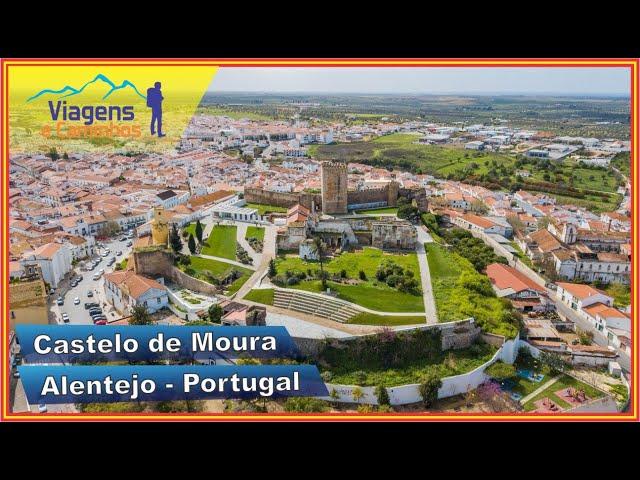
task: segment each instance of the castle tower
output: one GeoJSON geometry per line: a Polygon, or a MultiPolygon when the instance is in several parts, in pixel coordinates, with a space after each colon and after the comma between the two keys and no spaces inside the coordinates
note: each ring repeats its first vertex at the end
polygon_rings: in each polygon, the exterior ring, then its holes
{"type": "Polygon", "coordinates": [[[324,214],[347,214],[347,189],[348,185],[347,168],[346,163],[338,162],[323,162],[321,167],[322,189],[322,209],[324,214]]]}
{"type": "Polygon", "coordinates": [[[153,243],[155,245],[167,245],[168,243],[169,230],[167,221],[165,213],[163,207],[155,207],[154,210],[154,217],[151,223],[151,231],[153,243]]]}
{"type": "Polygon", "coordinates": [[[394,180],[388,183],[387,190],[387,205],[390,207],[396,207],[399,193],[399,189],[400,185],[397,181],[394,180]]]}

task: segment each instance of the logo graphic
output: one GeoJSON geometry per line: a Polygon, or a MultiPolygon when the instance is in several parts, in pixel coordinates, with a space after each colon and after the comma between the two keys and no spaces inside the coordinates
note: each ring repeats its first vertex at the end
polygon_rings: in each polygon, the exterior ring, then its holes
{"type": "Polygon", "coordinates": [[[48,152],[53,149],[64,152],[105,152],[125,154],[144,152],[160,153],[173,151],[180,146],[181,138],[218,68],[210,65],[160,65],[136,64],[126,65],[105,63],[90,65],[33,65],[11,68],[7,76],[11,86],[8,92],[12,134],[9,140],[12,151],[24,153],[48,152]]]}
{"type": "Polygon", "coordinates": [[[92,80],[86,83],[79,88],[75,88],[68,85],[58,90],[48,89],[44,89],[27,99],[27,103],[45,94],[54,94],[52,95],[64,94],[59,98],[64,98],[80,94],[89,86],[99,81],[107,84],[110,88],[102,98],[103,100],[108,98],[113,92],[127,88],[131,88],[138,95],[144,100],[146,97],[138,91],[137,87],[132,82],[125,80],[119,85],[117,85],[107,77],[100,73],[92,80]]]}
{"type": "Polygon", "coordinates": [[[147,107],[151,108],[152,112],[152,116],[150,125],[151,135],[156,134],[155,129],[157,126],[157,133],[158,137],[163,137],[166,135],[162,131],[162,101],[164,100],[161,89],[161,82],[156,81],[153,87],[149,88],[147,91],[147,107]]]}

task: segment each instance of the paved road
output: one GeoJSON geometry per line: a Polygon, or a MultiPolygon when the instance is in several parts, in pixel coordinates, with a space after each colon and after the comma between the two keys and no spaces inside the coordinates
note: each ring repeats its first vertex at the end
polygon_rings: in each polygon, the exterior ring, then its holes
{"type": "MultiPolygon", "coordinates": [[[[588,331],[594,334],[593,340],[597,345],[605,347],[609,346],[609,342],[606,336],[599,331],[587,320],[582,317],[575,311],[562,302],[556,299],[554,291],[548,290],[549,298],[553,300],[559,314],[576,324],[577,327],[584,331],[588,331]]],[[[630,371],[631,364],[629,356],[625,353],[617,350],[619,357],[617,360],[621,367],[627,371],[630,371]]]]}
{"type": "Polygon", "coordinates": [[[241,299],[256,285],[260,284],[268,269],[269,263],[271,259],[275,258],[276,254],[276,238],[277,230],[275,226],[270,225],[265,227],[265,234],[263,244],[263,250],[260,262],[256,270],[252,275],[238,291],[235,296],[236,299],[241,299]]]}
{"type": "MultiPolygon", "coordinates": [[[[56,323],[62,324],[62,313],[68,313],[70,320],[70,324],[92,324],[91,319],[83,304],[87,302],[106,303],[103,290],[103,276],[98,280],[93,280],[93,275],[103,268],[105,273],[113,271],[116,265],[129,255],[132,247],[127,247],[126,243],[130,240],[121,241],[120,236],[114,240],[102,242],[111,251],[110,255],[102,259],[101,263],[92,271],[82,271],[80,265],[75,267],[73,275],[69,275],[59,286],[54,295],[50,296],[50,318],[56,323]],[[70,288],[70,278],[81,274],[84,278],[76,287],[70,288]],[[64,305],[58,306],[55,301],[59,295],[64,297],[64,305]],[[110,257],[116,257],[116,263],[109,267],[106,265],[110,257]],[[78,305],[74,305],[74,300],[77,296],[81,301],[78,305]],[[122,251],[122,255],[116,256],[117,251],[122,251]],[[93,297],[87,296],[91,290],[93,297]]],[[[110,305],[102,309],[110,321],[121,317],[110,305]]],[[[98,248],[98,252],[103,252],[103,248],[98,248]]]]}
{"type": "Polygon", "coordinates": [[[424,247],[424,243],[432,243],[433,239],[420,225],[417,229],[417,240],[416,249],[420,270],[421,280],[423,292],[423,297],[427,324],[434,324],[438,322],[437,311],[433,294],[430,273],[426,252],[424,247]]]}
{"type": "Polygon", "coordinates": [[[261,259],[261,254],[255,251],[248,242],[245,237],[246,237],[247,228],[250,224],[238,222],[237,227],[237,242],[241,247],[245,249],[251,258],[254,266],[260,265],[261,259]]]}

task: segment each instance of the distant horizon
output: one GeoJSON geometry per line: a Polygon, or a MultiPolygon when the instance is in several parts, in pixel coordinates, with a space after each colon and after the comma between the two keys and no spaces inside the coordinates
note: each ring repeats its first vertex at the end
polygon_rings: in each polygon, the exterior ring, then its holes
{"type": "Polygon", "coordinates": [[[546,95],[620,97],[631,97],[631,78],[629,69],[621,67],[453,67],[411,67],[395,68],[373,67],[220,67],[209,86],[207,93],[316,94],[359,94],[436,95],[518,95],[525,96],[546,95]]]}
{"type": "Polygon", "coordinates": [[[215,91],[209,90],[204,94],[223,95],[232,95],[236,94],[249,95],[283,95],[300,96],[304,95],[323,96],[349,96],[353,95],[366,96],[374,96],[378,95],[393,96],[446,96],[458,96],[481,97],[487,96],[502,97],[535,97],[539,96],[562,97],[584,97],[607,98],[630,98],[630,94],[618,93],[588,92],[583,93],[565,92],[511,92],[507,93],[501,92],[456,92],[404,92],[400,93],[396,92],[381,91],[377,92],[339,91],[267,91],[242,90],[234,91],[230,90],[220,91],[215,91]]]}

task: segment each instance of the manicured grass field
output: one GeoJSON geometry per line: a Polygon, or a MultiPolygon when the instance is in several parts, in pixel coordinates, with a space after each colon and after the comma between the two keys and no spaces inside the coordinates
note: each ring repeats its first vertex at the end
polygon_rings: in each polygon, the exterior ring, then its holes
{"type": "Polygon", "coordinates": [[[348,322],[350,324],[370,325],[391,326],[422,324],[425,323],[425,317],[421,316],[385,316],[377,315],[366,312],[363,312],[351,318],[348,322]]]}
{"type": "Polygon", "coordinates": [[[536,409],[535,402],[546,397],[550,398],[554,402],[564,409],[571,408],[569,404],[556,396],[554,392],[556,392],[565,388],[571,387],[584,391],[587,397],[594,399],[603,397],[605,394],[601,391],[587,384],[567,375],[562,375],[559,380],[552,384],[548,388],[536,395],[524,404],[524,411],[531,411],[536,409]]]}
{"type": "Polygon", "coordinates": [[[243,299],[267,305],[273,305],[274,299],[274,289],[251,289],[248,293],[243,299]]]}
{"type": "Polygon", "coordinates": [[[331,371],[333,375],[331,383],[349,385],[374,386],[381,385],[388,387],[418,383],[428,374],[435,373],[441,377],[457,375],[471,371],[491,359],[496,350],[495,347],[485,344],[478,344],[470,348],[443,352],[431,359],[424,358],[417,361],[407,362],[395,368],[381,368],[371,367],[362,361],[358,362],[336,359],[331,367],[322,369],[331,371]],[[365,374],[364,381],[359,381],[359,371],[365,374]]]}
{"type": "Polygon", "coordinates": [[[246,233],[245,238],[252,238],[250,237],[256,238],[259,240],[264,240],[265,230],[263,227],[248,226],[247,229],[246,233]]]}
{"type": "Polygon", "coordinates": [[[223,277],[227,275],[233,270],[239,271],[243,274],[228,287],[229,294],[235,293],[248,279],[252,275],[253,271],[248,269],[226,263],[216,260],[192,256],[190,258],[190,266],[195,272],[192,276],[208,282],[207,277],[204,272],[208,271],[215,276],[223,277]]]}
{"type": "Polygon", "coordinates": [[[356,213],[361,214],[367,215],[390,214],[396,215],[399,208],[395,207],[383,207],[383,208],[360,210],[356,211],[356,213]]]}
{"type": "MultiPolygon", "coordinates": [[[[324,267],[327,272],[338,273],[344,269],[348,277],[354,279],[359,279],[359,271],[364,270],[367,280],[357,284],[349,285],[328,281],[328,287],[337,292],[339,298],[377,311],[398,312],[424,312],[424,306],[422,295],[414,295],[396,290],[376,280],[375,275],[378,266],[384,259],[389,258],[406,269],[412,270],[418,279],[420,274],[416,253],[400,254],[388,254],[374,248],[366,248],[358,252],[345,252],[334,258],[326,261],[324,267]]],[[[319,269],[319,263],[314,261],[306,261],[296,256],[276,259],[276,268],[278,273],[284,273],[288,270],[305,272],[319,269]]],[[[322,290],[321,282],[317,280],[307,280],[291,287],[302,290],[318,292],[322,290]]]]}
{"type": "Polygon", "coordinates": [[[218,225],[214,227],[206,241],[203,244],[201,254],[236,260],[236,243],[237,227],[235,226],[218,225]]]}
{"type": "Polygon", "coordinates": [[[252,203],[247,203],[244,208],[250,208],[258,210],[258,215],[262,216],[268,213],[284,213],[288,210],[286,208],[272,205],[252,203]]]}

